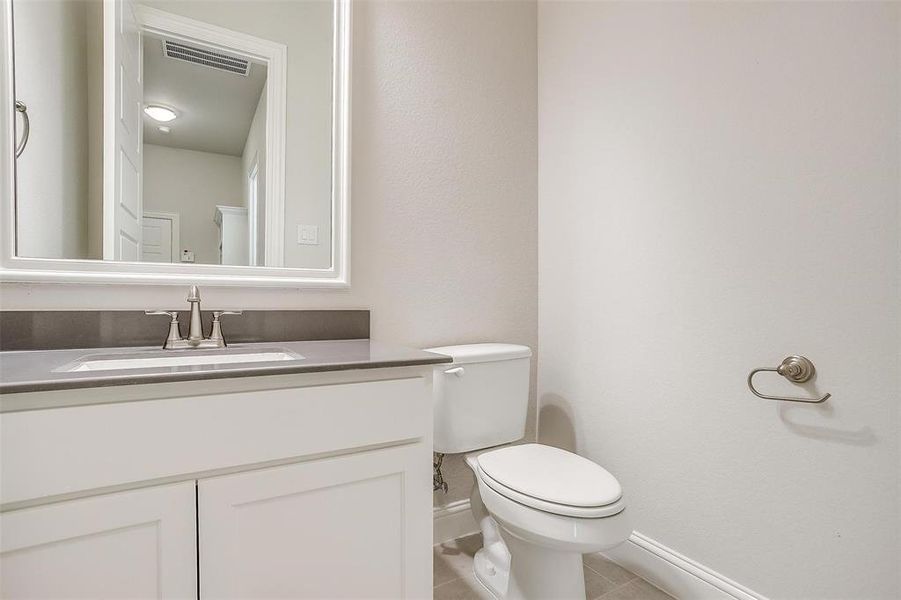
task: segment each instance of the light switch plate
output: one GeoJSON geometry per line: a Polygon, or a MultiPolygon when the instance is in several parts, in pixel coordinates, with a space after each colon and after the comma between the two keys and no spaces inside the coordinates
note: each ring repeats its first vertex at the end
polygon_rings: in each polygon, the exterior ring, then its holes
{"type": "Polygon", "coordinates": [[[186,263],[194,263],[195,259],[194,252],[189,250],[183,250],[181,256],[181,262],[186,263]]]}
{"type": "Polygon", "coordinates": [[[297,227],[297,243],[301,245],[319,245],[318,234],[319,229],[318,225],[299,225],[297,227]]]}

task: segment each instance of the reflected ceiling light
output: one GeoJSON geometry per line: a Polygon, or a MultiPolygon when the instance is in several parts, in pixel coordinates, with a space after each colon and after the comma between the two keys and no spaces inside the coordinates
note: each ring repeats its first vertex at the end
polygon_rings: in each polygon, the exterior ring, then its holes
{"type": "Polygon", "coordinates": [[[174,110],[164,106],[158,105],[149,105],[144,108],[145,115],[146,114],[153,119],[159,122],[168,122],[174,120],[177,116],[174,110]]]}
{"type": "Polygon", "coordinates": [[[170,133],[171,129],[170,127],[166,126],[159,126],[158,129],[161,133],[166,134],[170,133]]]}

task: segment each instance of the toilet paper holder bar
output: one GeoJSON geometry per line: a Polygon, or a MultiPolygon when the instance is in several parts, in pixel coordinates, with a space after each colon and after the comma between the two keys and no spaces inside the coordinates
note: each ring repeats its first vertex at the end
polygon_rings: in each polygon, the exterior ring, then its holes
{"type": "Polygon", "coordinates": [[[781,396],[774,396],[763,394],[756,390],[753,384],[753,378],[757,373],[765,371],[777,373],[793,383],[804,383],[811,379],[816,371],[813,363],[805,357],[797,355],[793,355],[785,358],[779,366],[771,368],[767,367],[753,369],[748,376],[747,383],[750,390],[757,396],[764,399],[782,401],[808,403],[822,403],[832,396],[828,392],[820,398],[805,398],[781,396]]]}

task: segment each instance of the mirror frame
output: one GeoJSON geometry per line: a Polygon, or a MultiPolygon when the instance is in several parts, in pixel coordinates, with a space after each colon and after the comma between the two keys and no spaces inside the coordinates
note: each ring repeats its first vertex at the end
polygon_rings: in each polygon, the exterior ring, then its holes
{"type": "Polygon", "coordinates": [[[0,0],[0,123],[0,252],[0,282],[65,283],[120,283],[178,285],[192,282],[199,285],[347,289],[350,283],[350,124],[352,0],[334,0],[335,13],[334,20],[332,156],[332,263],[330,268],[320,269],[255,266],[202,265],[183,263],[151,263],[72,259],[29,258],[16,256],[15,129],[12,17],[12,0],[0,0]]]}

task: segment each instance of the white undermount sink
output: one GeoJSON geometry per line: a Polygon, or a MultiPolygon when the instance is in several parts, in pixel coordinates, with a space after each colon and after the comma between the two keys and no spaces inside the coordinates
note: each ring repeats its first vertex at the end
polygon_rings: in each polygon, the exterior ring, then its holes
{"type": "Polygon", "coordinates": [[[162,356],[158,354],[150,356],[123,355],[119,357],[114,356],[90,357],[71,363],[59,370],[65,372],[76,372],[107,371],[188,366],[214,366],[230,364],[241,364],[267,362],[296,361],[304,359],[302,355],[282,350],[249,351],[243,350],[235,353],[201,354],[191,355],[190,351],[171,356],[162,356]]]}

